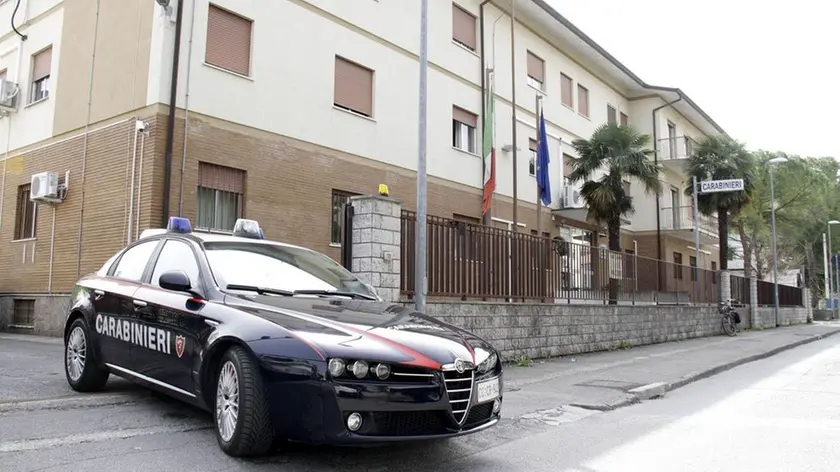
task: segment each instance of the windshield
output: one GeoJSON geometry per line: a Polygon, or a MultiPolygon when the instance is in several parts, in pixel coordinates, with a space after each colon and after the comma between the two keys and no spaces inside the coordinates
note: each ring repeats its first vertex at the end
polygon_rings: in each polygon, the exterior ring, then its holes
{"type": "Polygon", "coordinates": [[[217,284],[223,288],[232,285],[254,286],[286,291],[309,290],[351,292],[375,297],[377,295],[354,275],[343,267],[325,255],[311,250],[271,244],[239,242],[206,242],[204,246],[210,267],[217,284]]]}

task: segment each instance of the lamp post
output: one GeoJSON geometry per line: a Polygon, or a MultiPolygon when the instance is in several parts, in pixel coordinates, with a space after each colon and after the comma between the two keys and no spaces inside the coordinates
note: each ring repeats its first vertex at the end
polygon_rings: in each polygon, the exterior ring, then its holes
{"type": "Polygon", "coordinates": [[[420,48],[419,73],[419,115],[418,146],[417,193],[416,234],[415,247],[415,310],[421,313],[425,311],[427,279],[426,267],[427,247],[427,167],[427,115],[428,61],[428,0],[421,0],[420,48]]]}
{"type": "Polygon", "coordinates": [[[827,276],[828,278],[828,285],[827,283],[828,291],[828,299],[831,304],[831,310],[835,311],[834,302],[834,296],[835,286],[833,281],[834,279],[834,264],[831,246],[831,226],[834,225],[840,224],[840,221],[836,220],[830,220],[827,225],[828,227],[828,242],[827,240],[828,248],[827,260],[828,272],[827,276]]]}
{"type": "Polygon", "coordinates": [[[777,238],[776,233],[775,202],[773,167],[776,164],[784,163],[788,161],[785,157],[778,157],[773,159],[769,160],[770,189],[771,193],[771,215],[772,237],[773,268],[774,300],[774,306],[775,326],[779,327],[779,307],[778,284],[778,274],[777,251],[776,242],[777,238]]]}

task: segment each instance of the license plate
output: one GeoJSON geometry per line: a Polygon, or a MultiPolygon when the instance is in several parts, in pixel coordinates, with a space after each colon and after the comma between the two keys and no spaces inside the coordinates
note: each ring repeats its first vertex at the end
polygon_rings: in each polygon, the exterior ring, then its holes
{"type": "Polygon", "coordinates": [[[498,378],[483,382],[477,384],[477,403],[482,403],[496,399],[499,395],[500,386],[499,385],[499,379],[498,378]]]}

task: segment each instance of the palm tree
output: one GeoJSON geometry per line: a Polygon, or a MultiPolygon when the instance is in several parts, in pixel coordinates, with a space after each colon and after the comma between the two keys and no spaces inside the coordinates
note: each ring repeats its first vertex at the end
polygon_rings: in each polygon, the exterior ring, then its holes
{"type": "MultiPolygon", "coordinates": [[[[624,181],[633,178],[641,183],[647,194],[658,194],[662,192],[662,184],[660,180],[660,169],[649,157],[653,151],[646,148],[651,139],[649,135],[639,133],[634,128],[613,123],[602,125],[595,130],[589,140],[577,139],[572,144],[579,157],[569,159],[573,170],[569,177],[570,183],[584,181],[580,194],[588,206],[588,219],[607,227],[609,250],[621,252],[620,235],[621,219],[634,213],[633,198],[625,192],[624,181]],[[595,180],[594,175],[598,170],[603,171],[603,175],[595,180]]],[[[610,278],[610,304],[617,301],[618,280],[610,278]]]]}
{"type": "MultiPolygon", "coordinates": [[[[749,203],[754,188],[752,174],[754,159],[752,154],[745,148],[744,144],[726,135],[705,137],[699,141],[688,161],[688,177],[696,177],[697,181],[712,180],[744,179],[744,191],[698,194],[698,208],[701,214],[713,216],[717,213],[718,225],[718,234],[720,247],[719,262],[720,270],[728,270],[730,219],[749,203]]],[[[684,192],[690,196],[694,194],[691,181],[684,192]]],[[[745,267],[749,267],[749,261],[745,261],[745,267]]]]}

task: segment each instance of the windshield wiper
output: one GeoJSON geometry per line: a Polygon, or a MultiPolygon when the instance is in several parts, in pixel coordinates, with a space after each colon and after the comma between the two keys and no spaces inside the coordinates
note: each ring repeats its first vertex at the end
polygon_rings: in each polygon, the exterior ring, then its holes
{"type": "Polygon", "coordinates": [[[360,299],[376,301],[375,297],[361,293],[349,291],[322,290],[316,289],[311,289],[309,290],[295,290],[292,295],[314,295],[337,296],[341,296],[360,299]]]}
{"type": "Polygon", "coordinates": [[[294,292],[285,290],[263,287],[247,285],[229,284],[225,288],[229,290],[234,290],[249,291],[256,292],[261,295],[268,294],[287,296],[293,296],[296,294],[294,292]]]}

